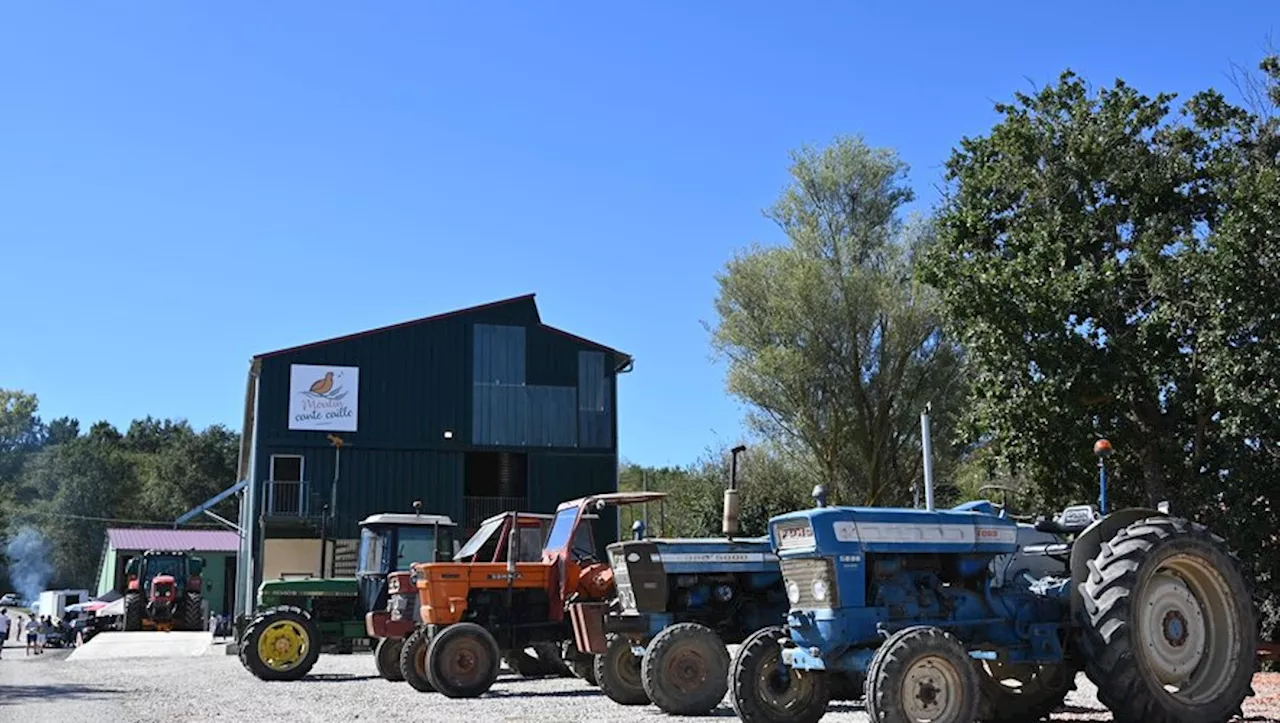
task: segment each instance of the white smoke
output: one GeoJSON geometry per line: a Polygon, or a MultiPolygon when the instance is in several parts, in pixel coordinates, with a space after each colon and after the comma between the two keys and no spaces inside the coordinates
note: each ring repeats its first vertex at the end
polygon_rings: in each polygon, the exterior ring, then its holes
{"type": "Polygon", "coordinates": [[[54,570],[50,562],[51,546],[47,539],[34,527],[24,526],[11,538],[6,547],[6,553],[9,563],[9,578],[16,590],[25,601],[35,601],[53,576],[54,570]]]}

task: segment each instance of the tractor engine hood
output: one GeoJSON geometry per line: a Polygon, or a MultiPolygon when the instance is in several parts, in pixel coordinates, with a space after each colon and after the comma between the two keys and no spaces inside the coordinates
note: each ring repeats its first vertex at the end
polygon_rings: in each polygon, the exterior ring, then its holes
{"type": "Polygon", "coordinates": [[[312,578],[278,579],[263,581],[258,588],[259,599],[269,598],[276,599],[288,597],[356,597],[359,592],[357,579],[345,578],[312,578]]]}
{"type": "Polygon", "coordinates": [[[771,548],[767,537],[734,539],[720,538],[653,538],[616,542],[607,547],[610,563],[614,572],[619,601],[624,611],[637,612],[663,612],[667,610],[669,593],[673,585],[679,586],[680,578],[711,574],[779,574],[778,558],[771,548]]]}
{"type": "Polygon", "coordinates": [[[933,512],[914,509],[841,507],[823,507],[776,516],[769,521],[770,538],[774,547],[783,557],[816,553],[824,556],[852,552],[904,554],[925,553],[991,556],[1012,553],[1017,549],[1017,523],[1011,520],[969,510],[941,510],[933,512]]]}

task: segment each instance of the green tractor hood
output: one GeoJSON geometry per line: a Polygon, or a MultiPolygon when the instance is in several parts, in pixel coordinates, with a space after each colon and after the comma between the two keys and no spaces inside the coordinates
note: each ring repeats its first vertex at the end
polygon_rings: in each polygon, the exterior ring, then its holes
{"type": "Polygon", "coordinates": [[[282,598],[303,597],[357,597],[359,592],[357,580],[353,577],[344,577],[340,578],[290,578],[267,580],[262,582],[258,590],[259,604],[266,605],[278,604],[282,598]]]}

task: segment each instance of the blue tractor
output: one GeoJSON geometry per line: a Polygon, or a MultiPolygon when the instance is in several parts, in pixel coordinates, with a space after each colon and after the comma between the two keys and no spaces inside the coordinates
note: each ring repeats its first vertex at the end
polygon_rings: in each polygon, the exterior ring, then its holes
{"type": "Polygon", "coordinates": [[[576,603],[570,608],[578,650],[594,655],[594,673],[604,694],[621,705],[654,705],[672,715],[704,715],[718,707],[726,694],[730,657],[726,645],[739,643],[757,630],[777,623],[788,607],[777,556],[766,537],[738,538],[737,458],[745,446],[733,449],[730,484],[725,496],[724,537],[684,539],[646,537],[644,523],[637,520],[633,530],[634,539],[610,544],[607,549],[618,593],[613,601],[576,603]]]}
{"type": "MultiPolygon", "coordinates": [[[[866,710],[873,723],[1030,723],[1044,719],[1063,702],[1080,670],[1098,687],[1098,697],[1120,723],[1219,723],[1239,713],[1256,669],[1257,617],[1250,585],[1225,542],[1200,525],[1158,509],[1133,508],[1106,513],[1106,463],[1100,459],[1102,491],[1098,504],[1069,507],[1054,518],[1019,524],[1005,506],[977,500],[946,511],[934,509],[927,412],[923,415],[926,505],[924,509],[827,507],[822,489],[815,490],[816,508],[772,517],[769,524],[770,540],[779,557],[790,606],[783,626],[761,630],[743,642],[730,665],[731,704],[745,723],[812,722],[825,715],[833,675],[864,675],[866,710]]],[[[1094,451],[1104,458],[1111,446],[1101,439],[1094,451]]]]}

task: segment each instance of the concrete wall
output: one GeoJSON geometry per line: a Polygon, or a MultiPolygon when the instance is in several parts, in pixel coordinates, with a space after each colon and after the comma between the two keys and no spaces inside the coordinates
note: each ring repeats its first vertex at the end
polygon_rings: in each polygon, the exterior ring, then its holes
{"type": "MultiPolygon", "coordinates": [[[[278,578],[285,574],[293,575],[304,574],[319,576],[320,554],[320,539],[301,539],[269,538],[264,541],[264,557],[262,567],[263,581],[278,578]]],[[[330,540],[329,549],[326,558],[327,565],[331,568],[335,540],[330,540]]],[[[358,546],[359,539],[335,541],[358,546]]]]}

